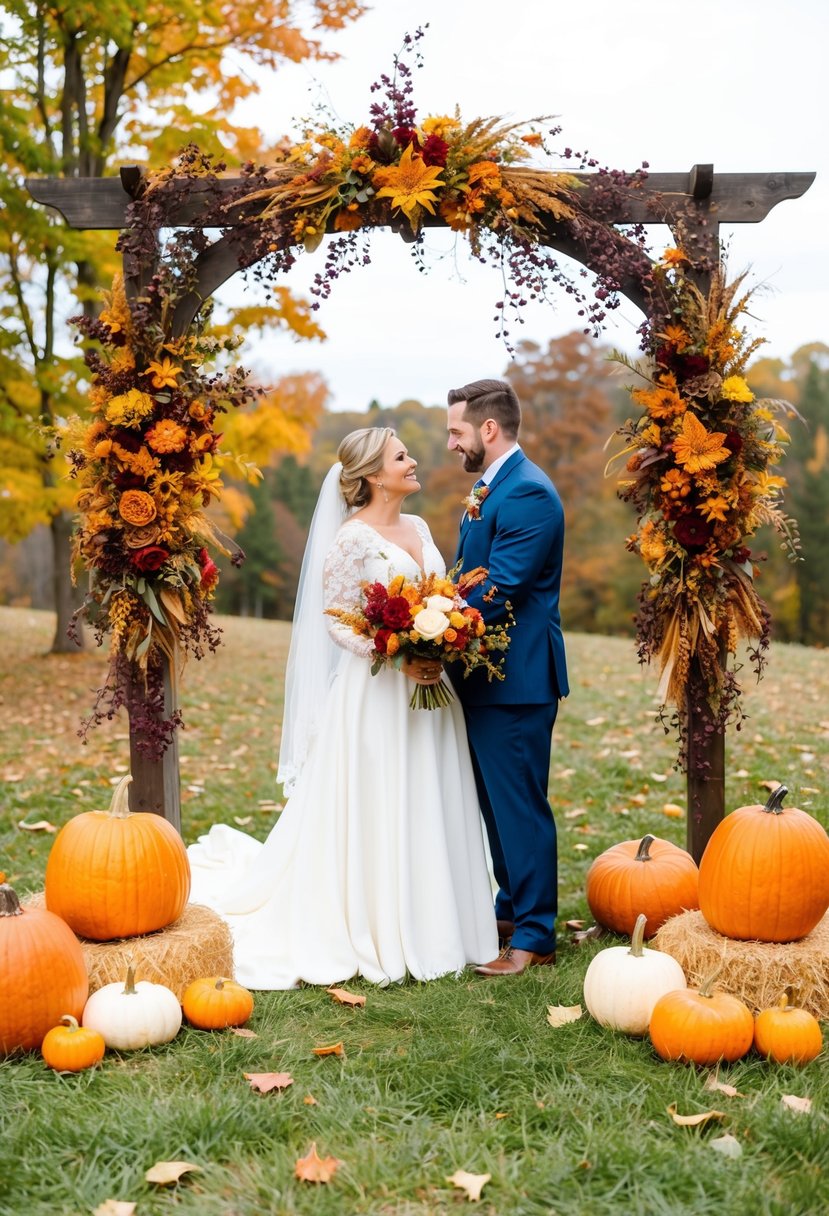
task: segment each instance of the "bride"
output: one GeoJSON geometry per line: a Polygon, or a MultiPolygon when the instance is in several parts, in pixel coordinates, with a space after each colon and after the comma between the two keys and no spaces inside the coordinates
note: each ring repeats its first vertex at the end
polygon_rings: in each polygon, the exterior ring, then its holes
{"type": "Polygon", "coordinates": [[[188,849],[193,877],[191,901],[215,908],[232,927],[236,979],[254,989],[285,989],[302,982],[327,986],[358,975],[378,984],[412,978],[428,980],[492,958],[497,952],[497,931],[478,804],[461,709],[457,701],[440,710],[409,709],[413,681],[427,684],[443,678],[438,662],[411,658],[399,671],[389,665],[370,675],[373,643],[324,613],[327,608],[356,609],[364,583],[446,570],[424,520],[401,512],[402,503],[419,488],[415,461],[391,428],[365,428],[344,438],[320,493],[303,562],[287,668],[285,706],[278,774],[289,800],[264,844],[226,825],[216,825],[188,849]]]}

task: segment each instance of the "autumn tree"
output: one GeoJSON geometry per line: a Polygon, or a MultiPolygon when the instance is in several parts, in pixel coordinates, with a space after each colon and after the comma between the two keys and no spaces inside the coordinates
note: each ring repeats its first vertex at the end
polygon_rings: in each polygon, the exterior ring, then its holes
{"type": "MultiPolygon", "coordinates": [[[[72,609],[68,553],[72,496],[62,461],[52,451],[47,438],[59,419],[84,411],[85,372],[69,337],[65,321],[72,313],[96,311],[99,289],[108,284],[116,267],[115,234],[73,231],[48,211],[32,204],[23,183],[26,176],[98,177],[127,162],[156,167],[169,163],[187,139],[233,166],[253,157],[267,161],[268,150],[259,131],[233,123],[234,106],[258,90],[256,69],[278,69],[283,62],[334,57],[322,39],[357,18],[364,8],[355,0],[240,0],[215,6],[199,0],[111,0],[103,6],[92,0],[58,0],[51,4],[8,0],[0,5],[0,64],[5,88],[0,101],[0,307],[4,331],[0,349],[0,536],[18,542],[40,523],[50,527],[55,557],[56,651],[67,648],[66,628],[72,609]]],[[[307,312],[283,290],[271,307],[230,315],[229,324],[281,325],[299,336],[320,335],[307,312]]]]}

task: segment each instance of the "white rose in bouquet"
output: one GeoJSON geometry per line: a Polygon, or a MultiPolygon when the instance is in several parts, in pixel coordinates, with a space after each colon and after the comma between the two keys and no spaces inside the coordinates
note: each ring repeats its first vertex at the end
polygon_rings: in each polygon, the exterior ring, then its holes
{"type": "MultiPolygon", "coordinates": [[[[445,613],[431,607],[426,607],[414,616],[412,628],[422,638],[427,641],[433,640],[443,635],[450,623],[445,613]]],[[[432,598],[441,599],[445,597],[429,597],[432,598]]]]}
{"type": "Polygon", "coordinates": [[[439,595],[434,595],[424,599],[425,609],[434,610],[441,613],[449,613],[455,606],[455,602],[451,599],[445,596],[439,595]]]}

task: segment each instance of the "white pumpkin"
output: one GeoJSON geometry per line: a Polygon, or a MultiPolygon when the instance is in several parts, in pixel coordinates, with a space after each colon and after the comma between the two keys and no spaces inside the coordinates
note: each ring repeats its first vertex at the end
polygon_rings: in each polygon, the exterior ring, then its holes
{"type": "Polygon", "coordinates": [[[182,1024],[182,1010],[179,1000],[169,988],[146,981],[135,982],[133,967],[129,966],[125,984],[113,983],[103,986],[91,995],[84,1009],[82,1025],[100,1031],[108,1048],[130,1050],[168,1042],[176,1036],[182,1024]]]}
{"type": "Polygon", "coordinates": [[[602,1025],[633,1035],[645,1035],[653,1008],[657,1000],[666,993],[687,987],[685,975],[679,963],[667,953],[642,947],[646,917],[639,914],[632,935],[630,948],[622,946],[604,949],[593,957],[584,978],[584,998],[588,1011],[602,1025]]]}

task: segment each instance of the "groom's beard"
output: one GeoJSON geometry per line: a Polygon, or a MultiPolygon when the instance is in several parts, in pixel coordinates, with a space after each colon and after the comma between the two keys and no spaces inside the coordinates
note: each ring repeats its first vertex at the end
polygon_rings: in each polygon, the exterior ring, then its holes
{"type": "Polygon", "coordinates": [[[480,472],[483,468],[485,453],[485,449],[482,443],[478,446],[468,450],[463,448],[463,469],[467,472],[480,472]]]}

